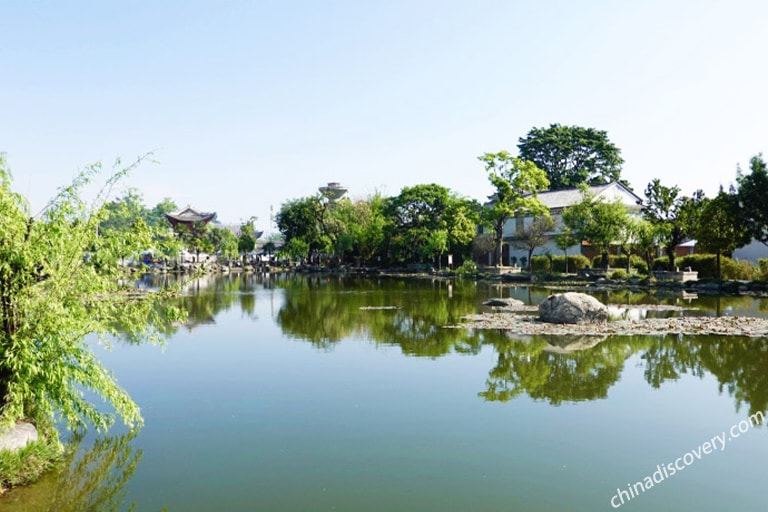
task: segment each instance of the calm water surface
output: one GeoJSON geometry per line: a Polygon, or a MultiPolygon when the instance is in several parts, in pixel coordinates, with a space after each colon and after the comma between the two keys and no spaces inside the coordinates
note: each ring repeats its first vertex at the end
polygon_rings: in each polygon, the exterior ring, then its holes
{"type": "MultiPolygon", "coordinates": [[[[181,301],[191,311],[187,325],[172,329],[165,347],[116,342],[111,350],[95,349],[142,409],[146,426],[133,436],[116,428],[104,439],[90,434],[81,440],[72,462],[31,487],[19,489],[0,499],[0,510],[54,510],[293,511],[592,511],[620,509],[638,511],[694,511],[765,510],[768,440],[765,427],[748,428],[706,455],[701,445],[768,408],[768,340],[712,337],[613,337],[585,350],[569,351],[570,340],[508,336],[501,332],[442,328],[484,308],[480,302],[490,297],[515,297],[537,305],[548,291],[457,282],[233,276],[198,282],[181,301]],[[679,459],[683,468],[633,497],[626,488],[679,459]]],[[[746,298],[653,297],[623,292],[598,298],[612,303],[665,303],[697,308],[688,314],[767,316],[768,303],[746,298]]]]}

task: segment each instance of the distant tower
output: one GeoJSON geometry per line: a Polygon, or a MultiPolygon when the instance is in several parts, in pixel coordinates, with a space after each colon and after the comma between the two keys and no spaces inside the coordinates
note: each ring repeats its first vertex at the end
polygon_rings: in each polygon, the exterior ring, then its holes
{"type": "Polygon", "coordinates": [[[343,187],[340,183],[336,182],[329,182],[326,186],[322,186],[318,189],[323,196],[327,198],[330,202],[334,202],[341,198],[347,192],[347,188],[343,187]]]}

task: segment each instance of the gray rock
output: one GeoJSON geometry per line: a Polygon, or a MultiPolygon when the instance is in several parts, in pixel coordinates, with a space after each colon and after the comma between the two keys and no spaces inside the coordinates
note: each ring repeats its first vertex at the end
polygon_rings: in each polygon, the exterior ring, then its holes
{"type": "Polygon", "coordinates": [[[28,445],[29,443],[38,440],[38,435],[35,426],[30,423],[22,422],[17,424],[9,430],[0,433],[0,450],[5,450],[16,451],[28,445]]]}
{"type": "Polygon", "coordinates": [[[495,298],[484,301],[482,304],[486,306],[497,307],[518,308],[523,306],[525,304],[523,302],[517,299],[511,298],[495,298]]]}
{"type": "Polygon", "coordinates": [[[607,321],[608,315],[608,308],[595,298],[586,294],[574,292],[568,292],[566,293],[551,295],[540,304],[539,309],[540,320],[547,323],[566,324],[577,324],[599,322],[607,321]]]}

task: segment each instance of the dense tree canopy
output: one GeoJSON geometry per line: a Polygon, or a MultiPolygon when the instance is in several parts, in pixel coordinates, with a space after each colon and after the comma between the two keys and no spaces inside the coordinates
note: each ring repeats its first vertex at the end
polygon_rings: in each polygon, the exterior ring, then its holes
{"type": "Polygon", "coordinates": [[[537,192],[544,190],[549,186],[549,182],[544,172],[535,163],[511,156],[507,151],[501,151],[497,153],[487,153],[477,158],[485,164],[486,172],[495,192],[490,203],[483,208],[482,217],[484,223],[492,228],[495,251],[495,265],[502,265],[501,261],[504,224],[516,215],[529,215],[536,216],[548,213],[548,209],[538,200],[537,192]]]}
{"type": "Polygon", "coordinates": [[[768,192],[768,172],[766,164],[761,154],[752,157],[750,161],[750,173],[746,174],[742,173],[741,169],[737,169],[738,197],[744,220],[751,236],[768,246],[768,202],[765,197],[768,192]]]}
{"type": "Polygon", "coordinates": [[[661,184],[659,179],[654,179],[647,187],[645,191],[646,200],[644,204],[644,217],[656,227],[656,233],[669,259],[670,270],[675,270],[675,247],[691,236],[696,225],[696,217],[698,213],[698,207],[704,196],[701,191],[696,192],[693,197],[681,196],[679,186],[668,187],[661,184]]]}
{"type": "Polygon", "coordinates": [[[596,247],[602,255],[604,268],[608,267],[608,256],[611,246],[621,240],[629,222],[629,213],[627,207],[619,200],[609,202],[595,196],[589,192],[586,186],[582,186],[582,201],[564,209],[562,215],[563,221],[581,240],[585,240],[596,247]]]}
{"type": "Polygon", "coordinates": [[[717,275],[719,279],[722,275],[721,268],[721,255],[728,255],[736,249],[749,243],[751,237],[748,229],[742,218],[742,211],[739,206],[739,200],[734,192],[728,193],[721,189],[715,198],[703,200],[697,224],[694,231],[697,241],[697,247],[702,251],[715,254],[717,259],[717,275]]]}
{"type": "Polygon", "coordinates": [[[433,183],[403,188],[400,194],[387,199],[384,212],[387,220],[385,233],[389,243],[390,254],[397,262],[417,261],[441,255],[452,248],[460,250],[468,253],[475,232],[477,217],[476,212],[477,204],[458,197],[445,187],[433,183]]]}
{"type": "Polygon", "coordinates": [[[591,185],[599,185],[621,180],[621,167],[624,162],[620,155],[620,150],[608,139],[607,132],[578,126],[563,126],[559,124],[553,124],[546,128],[532,128],[525,137],[519,139],[518,149],[520,158],[534,162],[537,166],[545,171],[550,183],[550,190],[574,188],[584,183],[591,185]]]}

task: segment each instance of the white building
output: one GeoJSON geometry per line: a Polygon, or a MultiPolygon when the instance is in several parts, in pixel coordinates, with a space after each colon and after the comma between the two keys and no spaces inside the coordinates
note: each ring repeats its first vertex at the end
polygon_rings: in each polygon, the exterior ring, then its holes
{"type": "MultiPolygon", "coordinates": [[[[565,208],[579,202],[583,199],[581,190],[577,188],[551,191],[538,192],[538,199],[549,209],[550,215],[556,224],[554,230],[547,234],[550,240],[544,245],[538,248],[534,254],[543,254],[548,252],[554,255],[562,255],[563,253],[554,242],[554,236],[562,231],[563,226],[562,213],[565,208]]],[[[588,190],[595,198],[610,202],[618,200],[625,204],[631,212],[639,213],[642,207],[643,200],[622,184],[617,182],[613,182],[609,184],[589,187],[588,190]]],[[[506,221],[503,231],[504,248],[502,261],[504,265],[511,265],[511,258],[515,257],[518,263],[523,257],[528,258],[527,250],[515,248],[511,243],[516,234],[521,233],[533,223],[535,217],[529,216],[520,216],[506,221]]],[[[568,249],[568,255],[581,254],[582,250],[580,242],[568,249]]],[[[488,264],[492,264],[493,255],[489,254],[488,264]]]]}

